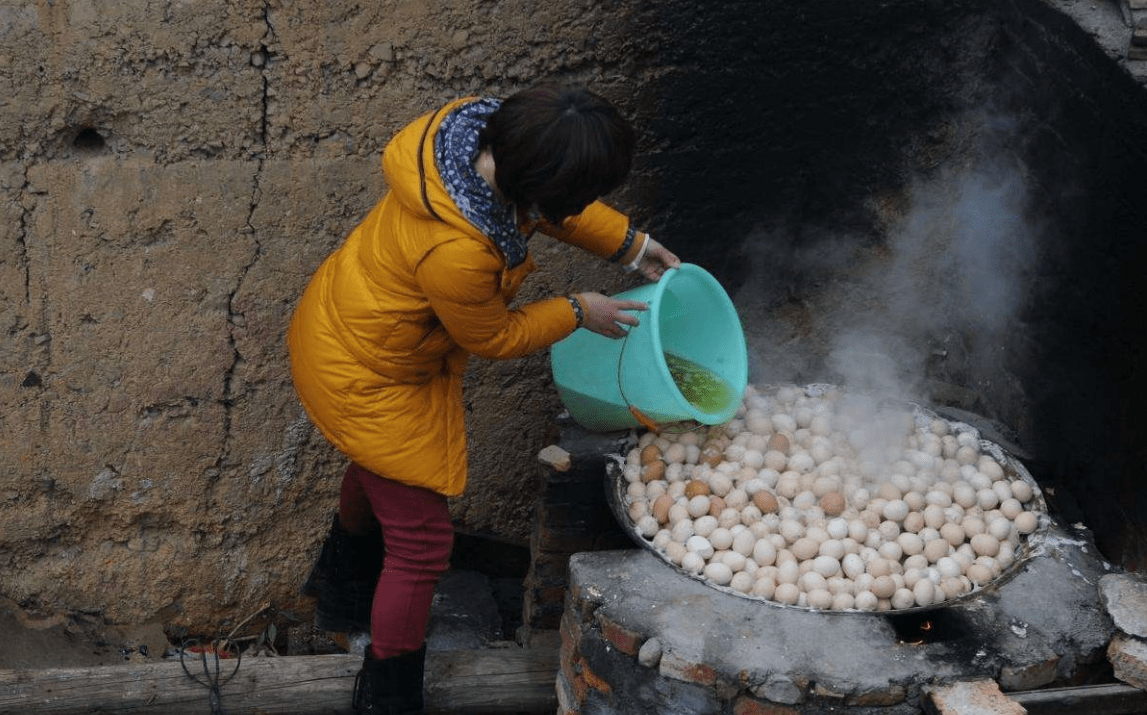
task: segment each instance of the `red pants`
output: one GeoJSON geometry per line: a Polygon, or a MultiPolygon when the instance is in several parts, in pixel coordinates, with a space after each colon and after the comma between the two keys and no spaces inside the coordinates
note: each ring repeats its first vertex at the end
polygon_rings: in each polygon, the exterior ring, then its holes
{"type": "Polygon", "coordinates": [[[380,659],[416,650],[424,644],[435,587],[447,568],[453,542],[453,530],[445,496],[424,488],[409,486],[377,475],[352,463],[345,473],[340,494],[339,519],[343,528],[352,533],[363,534],[373,530],[375,520],[381,527],[385,550],[384,566],[374,595],[371,628],[373,657],[380,659]]]}

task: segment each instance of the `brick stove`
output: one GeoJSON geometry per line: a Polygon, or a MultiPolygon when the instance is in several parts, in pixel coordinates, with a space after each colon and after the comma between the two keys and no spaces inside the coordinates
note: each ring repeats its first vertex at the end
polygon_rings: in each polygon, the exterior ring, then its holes
{"type": "Polygon", "coordinates": [[[557,679],[559,715],[633,713],[727,713],[733,715],[819,713],[902,715],[927,711],[929,692],[948,683],[986,682],[1004,692],[1082,685],[1112,680],[1107,648],[1117,630],[1096,586],[1114,568],[1097,553],[1085,528],[1053,523],[1036,552],[1014,577],[978,597],[945,607],[905,613],[815,612],[739,597],[684,576],[646,549],[638,548],[616,522],[606,499],[606,454],[621,452],[627,435],[591,435],[567,424],[559,446],[571,456],[568,470],[543,468],[524,613],[525,631],[561,630],[561,670],[557,679]]]}

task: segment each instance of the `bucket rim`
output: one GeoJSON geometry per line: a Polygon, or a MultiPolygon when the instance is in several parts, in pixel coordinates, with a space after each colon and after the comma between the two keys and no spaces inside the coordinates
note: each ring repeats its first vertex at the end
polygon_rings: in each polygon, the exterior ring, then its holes
{"type": "MultiPolygon", "coordinates": [[[[726,422],[734,416],[741,400],[733,400],[730,407],[720,412],[706,412],[699,409],[686,398],[677,385],[665,359],[661,335],[661,307],[662,299],[671,282],[679,276],[692,277],[702,282],[717,296],[725,302],[732,315],[736,316],[736,311],[729,296],[714,276],[702,267],[692,263],[682,263],[679,267],[667,269],[654,286],[653,292],[648,301],[649,309],[638,325],[627,331],[618,364],[618,387],[623,400],[630,409],[640,410],[640,406],[633,403],[626,397],[621,372],[621,366],[629,339],[634,330],[641,330],[648,321],[652,346],[658,359],[654,361],[662,382],[670,387],[675,400],[688,414],[690,419],[705,424],[718,424],[726,422]]],[[[738,330],[739,344],[742,351],[746,350],[743,330],[738,330]]],[[[738,385],[732,385],[735,391],[738,385]]]]}

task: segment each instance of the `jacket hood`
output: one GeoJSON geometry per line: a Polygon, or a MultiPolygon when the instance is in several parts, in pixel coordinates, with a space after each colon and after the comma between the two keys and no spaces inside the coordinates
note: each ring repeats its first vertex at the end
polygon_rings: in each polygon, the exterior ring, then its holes
{"type": "Polygon", "coordinates": [[[467,220],[447,191],[435,162],[434,137],[444,118],[454,109],[477,98],[465,98],[450,103],[433,112],[423,115],[400,131],[387,145],[382,158],[384,176],[389,189],[408,210],[424,219],[441,221],[472,236],[485,238],[483,234],[467,220]]]}

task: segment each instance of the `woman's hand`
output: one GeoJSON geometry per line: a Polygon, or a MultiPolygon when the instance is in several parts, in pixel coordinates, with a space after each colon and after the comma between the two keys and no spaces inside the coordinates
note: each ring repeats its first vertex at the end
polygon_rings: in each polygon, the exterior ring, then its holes
{"type": "Polygon", "coordinates": [[[638,270],[649,280],[656,283],[667,269],[680,267],[681,262],[678,257],[646,233],[648,243],[638,265],[638,270]]]}
{"type": "Polygon", "coordinates": [[[580,293],[575,296],[582,306],[583,316],[582,327],[606,337],[617,338],[625,336],[628,331],[622,325],[635,326],[639,324],[638,317],[627,311],[648,309],[648,305],[642,301],[618,299],[598,293],[580,293]]]}

